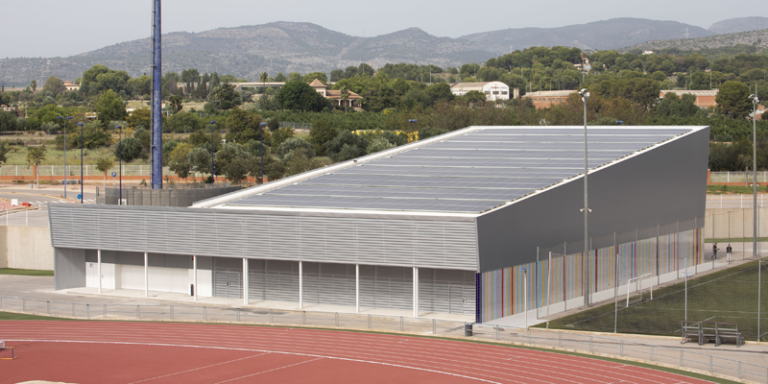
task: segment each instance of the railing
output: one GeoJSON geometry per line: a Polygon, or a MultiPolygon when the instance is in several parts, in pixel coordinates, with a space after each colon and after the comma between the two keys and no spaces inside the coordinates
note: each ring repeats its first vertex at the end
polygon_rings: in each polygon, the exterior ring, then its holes
{"type": "MultiPolygon", "coordinates": [[[[177,321],[275,324],[276,325],[355,329],[377,331],[410,333],[420,335],[435,335],[451,337],[463,337],[466,323],[454,321],[378,315],[265,309],[199,306],[103,304],[76,303],[0,296],[0,310],[83,319],[177,321]]],[[[517,328],[511,329],[495,326],[474,324],[472,339],[484,341],[518,344],[606,356],[616,356],[628,359],[645,361],[664,366],[687,369],[722,377],[726,376],[757,383],[768,383],[768,367],[690,350],[645,343],[628,342],[618,337],[598,336],[587,334],[555,331],[533,328],[528,330],[517,328]]]]}
{"type": "MultiPolygon", "coordinates": [[[[752,183],[754,174],[750,171],[748,172],[710,172],[710,181],[714,183],[752,183]]],[[[757,182],[759,183],[768,182],[768,172],[764,171],[757,171],[757,182]]]]}
{"type": "MultiPolygon", "coordinates": [[[[65,174],[69,177],[80,177],[81,172],[81,168],[79,164],[62,166],[46,165],[38,165],[38,176],[60,176],[63,178],[65,174]]],[[[0,176],[34,176],[34,169],[25,165],[2,165],[0,168],[0,176]]],[[[122,176],[150,176],[152,170],[150,165],[122,165],[122,176]]],[[[83,176],[104,176],[104,172],[98,170],[96,165],[83,165],[83,176]]],[[[113,172],[119,176],[120,166],[116,165],[107,171],[107,177],[111,182],[113,172]]],[[[169,167],[163,167],[163,176],[176,176],[175,172],[171,171],[169,167]]],[[[201,177],[203,174],[192,172],[189,177],[201,177]]]]}

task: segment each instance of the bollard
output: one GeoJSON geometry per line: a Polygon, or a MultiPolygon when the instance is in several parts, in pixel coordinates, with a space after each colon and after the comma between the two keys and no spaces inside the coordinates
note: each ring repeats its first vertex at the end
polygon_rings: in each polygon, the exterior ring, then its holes
{"type": "Polygon", "coordinates": [[[86,318],[90,319],[90,313],[89,304],[86,304],[86,318]]]}
{"type": "Polygon", "coordinates": [[[335,314],[335,326],[338,327],[339,327],[339,314],[337,311],[335,314]]]}
{"type": "Polygon", "coordinates": [[[273,321],[273,312],[271,308],[269,311],[269,323],[272,323],[273,321]]]}
{"type": "Polygon", "coordinates": [[[403,318],[404,317],[400,317],[400,330],[401,332],[404,331],[403,318]]]}
{"type": "Polygon", "coordinates": [[[236,308],[236,321],[239,322],[240,322],[240,308],[236,308]]]}
{"type": "Polygon", "coordinates": [[[368,329],[372,329],[372,318],[370,314],[368,316],[368,329]]]}
{"type": "Polygon", "coordinates": [[[433,319],[432,322],[432,328],[433,334],[436,334],[436,319],[433,319]]]}
{"type": "Polygon", "coordinates": [[[26,312],[26,299],[22,298],[22,312],[26,312]]]}
{"type": "Polygon", "coordinates": [[[207,321],[207,307],[204,306],[203,309],[203,313],[204,321],[207,321]]]}
{"type": "Polygon", "coordinates": [[[49,314],[50,314],[50,301],[46,301],[46,313],[49,314]]]}
{"type": "Polygon", "coordinates": [[[140,305],[137,305],[136,312],[136,318],[139,319],[140,319],[140,305]]]}
{"type": "Polygon", "coordinates": [[[465,323],[464,326],[464,335],[465,337],[469,337],[473,336],[473,323],[465,323]]]}
{"type": "Polygon", "coordinates": [[[302,311],[302,324],[305,325],[306,325],[306,312],[304,311],[302,311]]]}

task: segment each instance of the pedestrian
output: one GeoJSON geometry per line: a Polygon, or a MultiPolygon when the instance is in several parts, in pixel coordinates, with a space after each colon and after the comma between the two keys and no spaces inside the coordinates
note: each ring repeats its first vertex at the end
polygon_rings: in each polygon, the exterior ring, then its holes
{"type": "Polygon", "coordinates": [[[732,252],[732,248],[730,244],[729,243],[726,249],[727,255],[727,260],[730,264],[731,260],[732,252]]]}
{"type": "Polygon", "coordinates": [[[713,260],[716,260],[717,258],[717,252],[718,250],[717,243],[714,243],[713,248],[713,260]]]}

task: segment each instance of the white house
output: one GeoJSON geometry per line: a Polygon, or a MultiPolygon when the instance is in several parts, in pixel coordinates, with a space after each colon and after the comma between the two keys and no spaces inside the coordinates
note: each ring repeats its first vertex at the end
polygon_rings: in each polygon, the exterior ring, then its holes
{"type": "MultiPolygon", "coordinates": [[[[464,96],[468,92],[473,90],[481,92],[485,94],[488,101],[503,100],[510,100],[510,89],[508,85],[502,82],[496,81],[492,81],[490,82],[474,82],[464,83],[464,82],[455,84],[451,87],[453,95],[464,96]]],[[[517,98],[519,94],[519,90],[515,87],[513,90],[513,97],[517,98]]]]}

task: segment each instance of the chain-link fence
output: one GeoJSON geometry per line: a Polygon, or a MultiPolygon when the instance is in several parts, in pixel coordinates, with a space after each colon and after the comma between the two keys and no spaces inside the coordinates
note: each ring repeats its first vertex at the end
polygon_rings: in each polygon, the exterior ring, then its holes
{"type": "Polygon", "coordinates": [[[460,337],[489,342],[511,343],[578,352],[602,356],[611,356],[655,363],[666,366],[683,368],[704,374],[727,376],[758,383],[768,383],[768,367],[746,361],[661,345],[629,341],[618,337],[602,336],[538,329],[509,328],[444,320],[365,314],[281,310],[208,306],[169,305],[92,304],[9,297],[0,297],[0,310],[80,319],[101,320],[128,320],[260,324],[291,326],[300,326],[409,333],[421,336],[460,337]]]}
{"type": "Polygon", "coordinates": [[[206,187],[202,184],[190,184],[184,188],[150,189],[142,189],[136,188],[126,189],[106,188],[104,196],[96,199],[98,204],[118,205],[120,198],[122,198],[125,205],[151,206],[182,207],[189,207],[195,202],[207,199],[240,190],[242,186],[230,186],[227,184],[206,187]]]}

